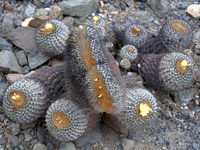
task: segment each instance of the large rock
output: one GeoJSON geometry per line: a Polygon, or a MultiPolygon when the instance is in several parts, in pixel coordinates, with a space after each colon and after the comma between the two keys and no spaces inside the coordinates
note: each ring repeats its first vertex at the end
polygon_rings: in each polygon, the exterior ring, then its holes
{"type": "Polygon", "coordinates": [[[30,28],[32,27],[27,28],[21,27],[17,27],[19,28],[14,29],[9,35],[8,39],[14,44],[18,47],[22,49],[27,52],[31,52],[39,50],[38,49],[35,39],[35,34],[37,29],[35,28],[30,28]]]}
{"type": "Polygon", "coordinates": [[[95,11],[97,8],[98,10],[99,4],[99,0],[71,0],[69,1],[63,1],[58,3],[60,8],[63,10],[63,14],[65,15],[74,16],[83,16],[88,15],[95,11]]]}
{"type": "Polygon", "coordinates": [[[0,51],[3,50],[8,50],[12,51],[13,47],[11,43],[7,42],[4,38],[0,37],[0,51]]]}
{"type": "Polygon", "coordinates": [[[22,73],[22,69],[19,65],[15,56],[11,51],[4,50],[0,52],[0,71],[7,73],[9,72],[13,72],[22,73]]]}
{"type": "Polygon", "coordinates": [[[149,5],[158,17],[161,18],[166,17],[168,14],[167,2],[164,0],[147,0],[148,5],[149,5]]]}
{"type": "Polygon", "coordinates": [[[28,59],[30,70],[34,69],[40,66],[44,63],[48,61],[50,58],[50,57],[39,51],[35,51],[37,52],[33,52],[29,54],[28,55],[28,59]]]}

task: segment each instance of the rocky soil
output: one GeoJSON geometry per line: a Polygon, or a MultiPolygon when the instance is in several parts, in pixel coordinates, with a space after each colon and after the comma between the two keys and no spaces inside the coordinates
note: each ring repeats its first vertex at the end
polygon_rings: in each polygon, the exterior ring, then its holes
{"type": "MultiPolygon", "coordinates": [[[[0,128],[0,150],[94,150],[118,150],[169,149],[173,150],[177,149],[181,150],[200,149],[200,27],[199,14],[187,12],[187,9],[191,4],[200,5],[200,1],[182,0],[101,0],[75,0],[72,2],[57,0],[53,1],[49,0],[42,0],[20,1],[14,0],[4,1],[0,0],[0,5],[0,128]],[[114,20],[121,18],[127,18],[133,23],[137,23],[147,27],[149,35],[156,36],[166,19],[173,18],[185,20],[190,24],[193,30],[193,42],[190,47],[185,53],[191,57],[195,65],[195,75],[193,83],[185,90],[167,95],[156,93],[151,89],[147,87],[157,98],[159,112],[157,118],[145,128],[134,131],[129,131],[116,123],[109,120],[109,116],[102,114],[98,123],[92,130],[82,137],[75,141],[69,142],[60,142],[55,140],[48,132],[46,128],[44,118],[28,124],[21,124],[13,122],[7,118],[2,107],[3,94],[10,84],[27,76],[32,72],[44,66],[57,66],[63,64],[63,62],[47,56],[38,50],[35,40],[35,33],[37,25],[49,19],[49,18],[60,20],[70,27],[71,26],[85,22],[91,19],[93,15],[98,15],[106,20],[108,29],[106,39],[114,44],[118,44],[113,36],[110,28],[114,20]],[[34,21],[30,22],[25,19],[34,18],[34,21]]],[[[139,74],[131,73],[141,84],[143,82],[139,74]]],[[[122,74],[127,74],[125,70],[121,70],[122,74]]],[[[116,48],[115,52],[120,51],[116,48]]]]}

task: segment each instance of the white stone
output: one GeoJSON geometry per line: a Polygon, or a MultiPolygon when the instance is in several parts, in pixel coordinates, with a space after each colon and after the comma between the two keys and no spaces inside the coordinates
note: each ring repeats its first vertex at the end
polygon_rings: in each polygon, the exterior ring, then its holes
{"type": "Polygon", "coordinates": [[[200,19],[200,5],[195,4],[191,4],[193,5],[188,6],[187,11],[187,13],[191,15],[192,17],[196,19],[200,19]]]}
{"type": "Polygon", "coordinates": [[[29,22],[33,19],[31,16],[30,18],[24,19],[26,20],[22,22],[21,25],[23,27],[28,27],[29,22]]]}

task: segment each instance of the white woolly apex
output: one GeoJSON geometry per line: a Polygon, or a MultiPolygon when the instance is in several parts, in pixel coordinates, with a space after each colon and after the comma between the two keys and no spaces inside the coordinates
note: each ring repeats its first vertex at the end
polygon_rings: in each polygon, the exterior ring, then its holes
{"type": "Polygon", "coordinates": [[[16,93],[15,92],[11,98],[12,99],[15,101],[20,101],[21,96],[18,94],[16,93]]]}
{"type": "Polygon", "coordinates": [[[46,23],[45,25],[45,29],[48,30],[53,28],[53,24],[51,23],[46,23]]]}
{"type": "Polygon", "coordinates": [[[181,64],[181,68],[184,69],[185,69],[189,66],[193,64],[187,64],[189,63],[185,60],[182,60],[181,64]]]}
{"type": "Polygon", "coordinates": [[[93,19],[93,23],[97,23],[99,20],[100,16],[94,16],[93,19]]]}
{"type": "Polygon", "coordinates": [[[141,103],[139,107],[140,111],[140,115],[143,117],[147,116],[150,112],[153,112],[151,108],[149,107],[150,106],[144,103],[141,103]]]}

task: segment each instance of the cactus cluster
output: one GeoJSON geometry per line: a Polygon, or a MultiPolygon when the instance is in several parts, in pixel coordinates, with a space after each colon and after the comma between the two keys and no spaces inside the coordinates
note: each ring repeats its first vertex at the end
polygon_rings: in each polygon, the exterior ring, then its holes
{"type": "Polygon", "coordinates": [[[144,53],[152,53],[156,54],[174,52],[183,52],[183,50],[187,49],[192,41],[193,34],[190,25],[186,22],[182,20],[174,19],[173,20],[171,19],[166,22],[161,29],[158,34],[154,39],[150,39],[145,45],[138,50],[139,52],[144,53]]]}
{"type": "MultiPolygon", "coordinates": [[[[9,87],[4,95],[3,106],[5,112],[9,118],[16,122],[25,123],[33,121],[42,116],[46,113],[46,124],[49,131],[55,138],[61,141],[72,141],[82,136],[93,128],[98,121],[99,114],[106,113],[114,117],[129,130],[136,129],[149,124],[157,115],[157,102],[153,95],[141,85],[137,84],[135,80],[129,76],[122,78],[119,68],[113,56],[109,53],[108,49],[113,50],[113,44],[106,45],[102,39],[104,38],[104,29],[100,29],[100,26],[105,27],[105,21],[95,15],[92,24],[88,25],[80,25],[69,29],[57,20],[51,20],[47,22],[39,28],[36,34],[37,45],[48,54],[55,57],[63,57],[65,61],[64,66],[52,67],[43,67],[27,78],[14,83],[9,87]]],[[[192,60],[186,55],[177,52],[167,53],[149,54],[141,54],[142,46],[147,42],[147,32],[143,26],[132,24],[126,19],[117,21],[113,26],[113,29],[119,42],[125,44],[119,52],[120,59],[122,60],[119,65],[126,69],[139,73],[143,78],[147,85],[157,91],[168,92],[172,92],[181,90],[189,84],[193,77],[194,66],[192,60]]],[[[160,32],[158,36],[163,46],[172,51],[172,49],[179,49],[187,47],[191,37],[190,27],[183,22],[174,20],[166,24],[160,32]],[[190,39],[185,42],[186,35],[190,39]],[[171,34],[176,37],[171,40],[171,34]],[[181,42],[176,45],[177,40],[181,42]]]]}

